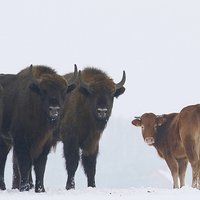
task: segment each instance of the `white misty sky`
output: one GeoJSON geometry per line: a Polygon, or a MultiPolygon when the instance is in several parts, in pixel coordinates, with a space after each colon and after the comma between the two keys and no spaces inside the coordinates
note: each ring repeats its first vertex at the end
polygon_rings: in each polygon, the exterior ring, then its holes
{"type": "Polygon", "coordinates": [[[117,117],[121,116],[130,119],[134,116],[150,111],[159,114],[171,112],[178,112],[183,107],[190,104],[198,103],[200,99],[199,84],[200,86],[200,61],[199,57],[200,53],[200,1],[172,0],[59,0],[17,0],[19,1],[9,0],[5,1],[1,0],[0,3],[0,73],[16,73],[23,68],[31,64],[44,64],[54,67],[61,75],[73,70],[73,64],[76,63],[81,70],[84,66],[90,65],[104,69],[117,83],[121,78],[122,74],[122,70],[126,70],[127,76],[126,87],[128,91],[116,101],[113,111],[113,115],[117,117]]]}

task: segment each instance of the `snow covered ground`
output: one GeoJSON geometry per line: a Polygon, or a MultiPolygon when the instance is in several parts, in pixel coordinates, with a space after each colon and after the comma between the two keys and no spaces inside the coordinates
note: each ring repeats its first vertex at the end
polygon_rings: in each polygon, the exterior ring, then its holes
{"type": "Polygon", "coordinates": [[[191,198],[194,200],[199,199],[199,191],[195,189],[191,189],[190,187],[185,187],[179,190],[151,188],[137,188],[131,187],[133,188],[121,189],[101,189],[95,188],[79,189],[71,191],[67,191],[63,189],[50,189],[48,188],[46,193],[38,194],[32,191],[21,193],[15,190],[8,190],[0,193],[0,198],[4,200],[4,199],[9,200],[36,200],[47,200],[54,199],[64,200],[68,199],[73,200],[94,200],[92,199],[99,200],[134,200],[132,199],[141,200],[170,200],[187,200],[191,198]]]}

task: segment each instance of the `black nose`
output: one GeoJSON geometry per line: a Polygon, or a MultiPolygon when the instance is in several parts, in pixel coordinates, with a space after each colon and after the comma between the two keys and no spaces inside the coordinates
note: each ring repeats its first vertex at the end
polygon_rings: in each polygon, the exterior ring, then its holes
{"type": "Polygon", "coordinates": [[[51,119],[55,120],[57,118],[59,114],[60,108],[59,106],[50,106],[49,109],[49,115],[51,119]]]}
{"type": "Polygon", "coordinates": [[[97,111],[98,118],[103,119],[107,117],[107,113],[108,109],[106,108],[98,108],[97,111]]]}

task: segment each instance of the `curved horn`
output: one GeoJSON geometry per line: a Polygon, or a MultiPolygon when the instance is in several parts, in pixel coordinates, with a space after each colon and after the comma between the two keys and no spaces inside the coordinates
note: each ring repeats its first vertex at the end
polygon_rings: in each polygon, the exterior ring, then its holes
{"type": "Polygon", "coordinates": [[[123,69],[123,74],[122,79],[119,83],[115,84],[116,86],[116,90],[117,90],[121,88],[122,88],[126,80],[126,74],[124,70],[123,69]]]}
{"type": "Polygon", "coordinates": [[[80,87],[85,88],[83,89],[87,90],[87,92],[91,94],[92,92],[92,91],[88,84],[83,81],[81,77],[81,70],[79,70],[79,74],[78,74],[80,85],[80,87]]]}
{"type": "Polygon", "coordinates": [[[32,70],[33,66],[32,63],[29,67],[29,71],[32,78],[33,77],[33,73],[32,70]]]}
{"type": "Polygon", "coordinates": [[[68,82],[68,86],[74,84],[75,80],[76,81],[78,74],[77,66],[78,65],[74,64],[74,75],[70,78],[68,82]]]}

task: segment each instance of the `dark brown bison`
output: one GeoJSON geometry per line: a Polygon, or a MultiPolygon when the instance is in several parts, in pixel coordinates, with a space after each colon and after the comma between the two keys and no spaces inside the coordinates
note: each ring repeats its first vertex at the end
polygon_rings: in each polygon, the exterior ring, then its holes
{"type": "MultiPolygon", "coordinates": [[[[144,140],[147,144],[155,147],[158,153],[161,158],[165,159],[166,162],[171,172],[173,179],[173,188],[179,188],[178,177],[180,180],[180,187],[185,186],[185,174],[188,162],[188,161],[183,144],[182,140],[179,133],[180,122],[178,113],[167,114],[161,115],[163,116],[158,116],[153,113],[145,113],[140,117],[133,120],[132,124],[138,127],[141,127],[144,140]]],[[[188,125],[188,122],[185,122],[185,125],[188,125]]]]}
{"type": "Polygon", "coordinates": [[[12,114],[14,110],[14,106],[16,105],[15,101],[17,93],[17,75],[5,74],[0,74],[0,83],[3,87],[4,89],[3,102],[2,124],[0,127],[0,187],[1,191],[6,189],[4,181],[4,172],[5,164],[8,152],[9,152],[12,146],[12,138],[10,135],[10,131],[11,120],[12,114]]]}
{"type": "Polygon", "coordinates": [[[1,128],[2,121],[3,107],[3,88],[0,83],[0,126],[1,128]]]}
{"type": "MultiPolygon", "coordinates": [[[[4,110],[3,115],[3,137],[7,135],[12,137],[13,143],[13,150],[17,167],[20,175],[19,186],[20,191],[28,191],[30,188],[30,175],[32,166],[34,166],[35,176],[36,174],[35,187],[35,192],[44,192],[43,178],[48,154],[52,145],[53,135],[53,131],[57,125],[60,116],[60,112],[62,111],[66,97],[66,94],[70,92],[75,86],[74,82],[77,75],[77,70],[75,70],[74,76],[67,82],[63,77],[58,75],[53,69],[45,66],[32,66],[23,70],[16,75],[9,75],[9,78],[13,79],[14,86],[8,84],[8,87],[11,90],[15,89],[11,103],[15,102],[12,107],[13,111],[7,116],[4,110]]],[[[6,158],[9,151],[8,145],[0,145],[0,159],[1,167],[0,171],[1,179],[1,185],[5,187],[3,177],[6,158]]],[[[4,86],[3,82],[0,77],[0,83],[4,86]]],[[[8,96],[12,91],[7,91],[8,96]]],[[[1,143],[5,143],[2,138],[1,143]]],[[[4,88],[5,92],[7,88],[4,88]]],[[[9,108],[9,105],[5,106],[9,108]]]]}
{"type": "MultiPolygon", "coordinates": [[[[64,155],[66,162],[66,168],[68,175],[66,186],[66,190],[67,189],[75,188],[74,176],[77,169],[80,157],[80,153],[79,151],[81,148],[81,156],[82,162],[87,179],[88,186],[95,187],[95,181],[96,161],[99,148],[99,141],[109,119],[112,110],[114,97],[117,97],[124,93],[125,89],[123,86],[125,82],[125,70],[123,73],[123,77],[121,81],[116,85],[111,78],[105,73],[98,69],[94,68],[85,68],[81,73],[77,82],[77,87],[68,95],[63,114],[61,118],[60,131],[62,138],[64,146],[64,155]]],[[[72,76],[69,74],[64,76],[67,80],[72,76]]]]}

